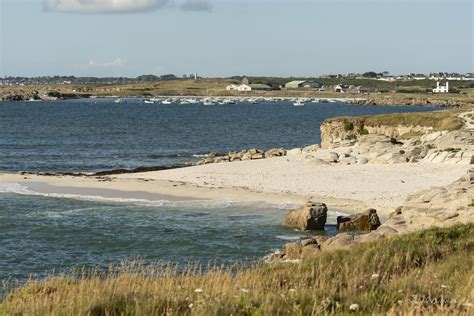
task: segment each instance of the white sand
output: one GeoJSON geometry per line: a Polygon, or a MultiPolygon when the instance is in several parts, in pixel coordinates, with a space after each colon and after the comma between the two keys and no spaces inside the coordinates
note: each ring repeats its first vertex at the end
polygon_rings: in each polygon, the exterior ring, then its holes
{"type": "Polygon", "coordinates": [[[340,165],[316,166],[305,160],[297,157],[280,157],[269,159],[212,164],[188,168],[146,173],[121,175],[116,178],[129,179],[144,178],[158,180],[180,181],[193,184],[200,187],[215,188],[222,187],[226,188],[233,187],[243,188],[247,190],[307,197],[313,196],[325,203],[325,198],[357,200],[368,206],[390,211],[401,204],[409,194],[435,186],[444,186],[456,180],[465,174],[470,169],[470,165],[454,165],[425,163],[395,164],[340,165]]]}
{"type": "Polygon", "coordinates": [[[383,217],[404,201],[408,195],[435,186],[445,186],[465,175],[470,168],[470,165],[435,164],[429,163],[344,165],[337,164],[317,166],[297,156],[214,164],[162,171],[109,176],[113,181],[100,181],[95,178],[60,176],[56,177],[32,175],[24,176],[17,174],[0,174],[0,182],[34,182],[48,184],[48,192],[54,192],[54,187],[58,187],[57,192],[65,191],[60,187],[78,188],[118,190],[128,197],[135,195],[143,197],[143,192],[187,198],[214,199],[230,199],[240,201],[263,201],[271,203],[302,203],[310,197],[318,201],[325,202],[328,206],[355,212],[368,207],[375,207],[383,217]]]}

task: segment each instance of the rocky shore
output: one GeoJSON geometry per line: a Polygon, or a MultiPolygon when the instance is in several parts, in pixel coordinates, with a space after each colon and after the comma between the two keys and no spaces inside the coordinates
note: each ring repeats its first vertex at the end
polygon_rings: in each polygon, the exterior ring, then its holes
{"type": "Polygon", "coordinates": [[[253,149],[238,151],[231,151],[226,154],[221,155],[213,153],[209,154],[208,157],[197,162],[196,165],[200,165],[212,163],[229,162],[237,161],[254,160],[266,158],[286,156],[287,150],[283,148],[274,148],[266,151],[258,149],[253,149]]]}
{"type": "MultiPolygon", "coordinates": [[[[338,228],[341,232],[345,230],[354,231],[367,231],[363,234],[340,233],[333,237],[316,236],[296,242],[285,244],[283,251],[277,253],[268,258],[269,261],[298,261],[318,254],[318,252],[339,249],[347,249],[362,243],[378,240],[398,234],[404,234],[432,227],[445,227],[457,224],[465,224],[474,222],[474,169],[471,169],[464,177],[445,187],[429,189],[410,195],[403,204],[390,214],[389,219],[382,226],[375,210],[370,209],[363,213],[354,215],[344,218],[338,218],[338,228]]],[[[301,213],[301,209],[309,209],[315,202],[309,202],[302,208],[289,213],[284,222],[285,223],[294,216],[295,212],[306,215],[301,213]]],[[[301,228],[316,230],[324,230],[323,226],[297,226],[301,228]]],[[[314,216],[314,221],[322,216],[314,216]]]]}
{"type": "Polygon", "coordinates": [[[427,106],[450,107],[457,107],[464,106],[472,104],[462,100],[454,99],[441,99],[428,96],[424,96],[416,97],[409,96],[407,97],[402,94],[394,94],[387,96],[367,97],[350,99],[348,102],[352,104],[363,105],[380,105],[395,106],[406,105],[427,106]]]}
{"type": "Polygon", "coordinates": [[[27,88],[23,87],[24,88],[19,88],[0,90],[0,96],[2,101],[38,101],[45,100],[49,101],[60,100],[75,99],[84,98],[88,98],[92,96],[92,94],[86,93],[64,92],[42,88],[40,89],[27,88]]]}
{"type": "MultiPolygon", "coordinates": [[[[298,261],[316,255],[322,251],[350,248],[362,243],[378,240],[398,234],[404,234],[432,227],[443,227],[474,222],[474,167],[464,176],[445,187],[436,187],[410,194],[403,203],[391,213],[386,221],[382,225],[375,209],[370,209],[363,213],[337,218],[337,227],[340,233],[333,237],[316,236],[296,242],[286,244],[283,250],[269,257],[268,261],[298,261]],[[365,231],[365,234],[353,234],[342,231],[365,231]]],[[[431,132],[429,128],[420,136],[415,137],[403,143],[382,133],[359,135],[357,140],[348,140],[337,133],[333,135],[327,132],[322,134],[330,139],[325,139],[324,146],[342,150],[343,154],[331,152],[327,160],[319,163],[361,163],[362,159],[366,163],[408,163],[425,162],[447,164],[474,164],[474,131],[472,121],[473,111],[459,114],[465,125],[460,130],[431,132]]],[[[306,205],[289,213],[284,221],[284,225],[304,230],[324,230],[325,214],[327,209],[325,204],[309,201],[306,205]]],[[[322,129],[334,130],[334,126],[328,127],[323,125],[322,129]]],[[[393,129],[387,133],[393,136],[393,129]]],[[[349,132],[346,127],[345,132],[349,132]]]]}
{"type": "MultiPolygon", "coordinates": [[[[434,162],[456,164],[474,164],[474,130],[463,130],[430,132],[432,129],[426,129],[424,135],[403,139],[387,136],[377,132],[359,135],[356,139],[346,137],[336,132],[332,133],[325,131],[328,125],[322,125],[322,142],[323,148],[318,144],[300,148],[287,149],[277,148],[266,151],[255,149],[245,150],[238,152],[230,152],[225,155],[212,155],[198,162],[197,165],[216,163],[251,160],[285,156],[299,157],[314,165],[323,165],[340,164],[344,165],[365,164],[391,164],[425,162],[434,162]]],[[[394,135],[393,130],[386,128],[387,134],[394,135]]],[[[406,131],[414,131],[407,127],[406,131]]]]}

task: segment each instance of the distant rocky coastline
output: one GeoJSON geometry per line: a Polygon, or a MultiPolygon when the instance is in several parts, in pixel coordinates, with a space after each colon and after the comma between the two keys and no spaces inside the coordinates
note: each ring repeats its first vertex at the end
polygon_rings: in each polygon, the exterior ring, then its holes
{"type": "Polygon", "coordinates": [[[35,90],[31,91],[23,91],[11,92],[8,94],[2,96],[1,99],[3,101],[39,101],[46,100],[44,101],[64,100],[73,99],[88,98],[92,96],[91,94],[66,93],[55,91],[51,91],[44,93],[40,93],[35,90]]]}
{"type": "Polygon", "coordinates": [[[449,107],[459,107],[467,104],[464,102],[460,102],[457,100],[446,99],[442,99],[426,97],[405,97],[402,95],[395,95],[393,94],[389,96],[369,97],[365,98],[352,98],[347,101],[351,104],[364,105],[375,105],[398,106],[405,105],[426,106],[449,107]]]}

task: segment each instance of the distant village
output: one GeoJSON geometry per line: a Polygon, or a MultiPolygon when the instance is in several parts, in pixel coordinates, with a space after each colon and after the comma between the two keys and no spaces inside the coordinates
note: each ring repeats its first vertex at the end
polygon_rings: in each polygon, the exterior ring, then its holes
{"type": "MultiPolygon", "coordinates": [[[[329,91],[337,93],[357,93],[362,94],[367,93],[378,92],[377,88],[358,85],[337,84],[333,85],[325,85],[317,81],[311,80],[293,80],[277,87],[268,84],[256,83],[251,83],[247,77],[243,77],[241,84],[233,84],[226,86],[227,91],[249,92],[254,91],[293,90],[313,90],[324,92],[329,91]]],[[[413,75],[395,77],[389,76],[371,77],[355,75],[345,76],[335,75],[337,76],[321,76],[320,79],[363,79],[365,80],[370,79],[386,81],[402,81],[425,80],[432,80],[436,82],[436,87],[430,90],[433,93],[448,93],[453,91],[449,89],[449,80],[462,81],[469,81],[474,80],[473,74],[468,74],[462,75],[454,74],[438,73],[423,77],[423,75],[411,76],[413,75]]]]}
{"type": "MultiPolygon", "coordinates": [[[[338,84],[326,85],[317,81],[338,80],[372,80],[384,82],[425,81],[430,80],[434,81],[432,89],[430,88],[433,93],[444,93],[453,92],[449,86],[449,81],[474,81],[474,73],[464,73],[466,74],[441,72],[426,74],[411,73],[404,75],[392,75],[387,71],[379,73],[371,71],[362,74],[356,73],[323,75],[306,80],[299,78],[296,80],[291,80],[283,84],[267,84],[260,82],[252,82],[246,77],[237,76],[226,78],[241,82],[226,86],[227,91],[245,92],[258,91],[291,90],[306,89],[315,91],[329,91],[339,93],[369,93],[376,92],[378,90],[367,86],[357,85],[338,84]]],[[[20,86],[38,84],[52,84],[59,85],[82,84],[101,84],[105,85],[130,84],[171,80],[196,80],[201,78],[195,73],[183,75],[179,77],[173,74],[168,74],[159,76],[151,75],[144,75],[133,78],[121,77],[86,77],[64,76],[20,77],[13,77],[9,76],[0,78],[0,86],[20,86]]]]}

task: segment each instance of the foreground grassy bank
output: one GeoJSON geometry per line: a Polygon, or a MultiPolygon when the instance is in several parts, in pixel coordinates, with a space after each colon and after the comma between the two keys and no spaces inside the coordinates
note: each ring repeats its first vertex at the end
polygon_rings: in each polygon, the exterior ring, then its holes
{"type": "Polygon", "coordinates": [[[177,315],[186,314],[209,315],[254,315],[295,314],[300,315],[342,313],[370,314],[375,313],[401,314],[424,311],[439,314],[468,314],[472,312],[474,271],[473,264],[474,238],[474,225],[462,225],[449,228],[430,230],[361,245],[352,249],[326,252],[299,264],[286,263],[263,265],[248,269],[212,269],[204,274],[192,267],[183,273],[177,273],[174,267],[146,267],[132,263],[105,273],[96,273],[87,277],[82,273],[41,282],[32,281],[7,295],[0,306],[0,314],[31,315],[133,315],[177,315]]]}

